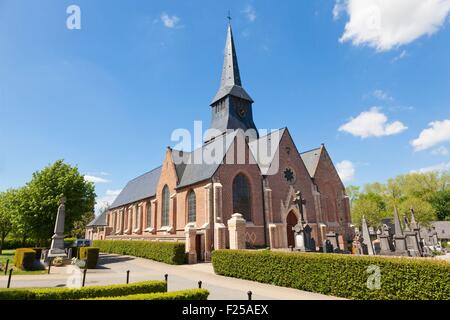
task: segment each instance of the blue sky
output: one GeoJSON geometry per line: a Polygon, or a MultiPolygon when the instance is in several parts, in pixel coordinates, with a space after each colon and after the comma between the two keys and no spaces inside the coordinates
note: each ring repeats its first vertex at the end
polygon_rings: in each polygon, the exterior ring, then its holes
{"type": "Polygon", "coordinates": [[[226,15],[230,9],[243,84],[254,100],[254,120],[259,128],[273,129],[287,126],[301,152],[324,143],[348,184],[361,185],[417,170],[450,169],[450,53],[449,0],[431,0],[425,5],[419,0],[278,1],[271,0],[247,1],[153,1],[48,0],[44,1],[0,0],[0,191],[26,184],[33,172],[59,159],[64,159],[95,181],[99,201],[110,201],[127,181],[157,166],[162,162],[166,146],[175,144],[169,139],[173,130],[179,128],[192,129],[194,120],[202,120],[208,127],[210,120],[210,102],[219,87],[226,32],[226,15]],[[73,4],[79,6],[81,13],[81,30],[70,30],[66,27],[67,7],[73,4]],[[415,20],[408,21],[403,12],[410,12],[415,20]]]}

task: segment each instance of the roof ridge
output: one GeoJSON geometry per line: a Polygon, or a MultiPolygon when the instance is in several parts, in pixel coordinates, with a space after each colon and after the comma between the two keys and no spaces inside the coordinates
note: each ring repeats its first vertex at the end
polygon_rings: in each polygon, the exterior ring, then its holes
{"type": "Polygon", "coordinates": [[[319,147],[317,148],[311,149],[307,151],[301,152],[299,153],[302,154],[303,154],[318,150],[319,150],[323,147],[319,147]]]}
{"type": "Polygon", "coordinates": [[[137,179],[142,177],[159,169],[162,168],[162,165],[159,166],[153,169],[138,176],[128,181],[128,183],[132,182],[133,181],[137,180],[137,179]]]}

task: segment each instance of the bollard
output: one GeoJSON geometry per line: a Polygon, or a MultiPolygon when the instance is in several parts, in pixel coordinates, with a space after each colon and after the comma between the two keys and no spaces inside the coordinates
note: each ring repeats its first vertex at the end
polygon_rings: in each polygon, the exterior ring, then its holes
{"type": "Polygon", "coordinates": [[[10,288],[11,280],[13,269],[10,269],[9,271],[9,275],[7,284],[7,288],[10,288]]]}
{"type": "Polygon", "coordinates": [[[50,274],[50,270],[53,262],[53,258],[51,258],[49,259],[48,270],[48,274],[50,274]]]}
{"type": "Polygon", "coordinates": [[[248,293],[248,299],[249,301],[252,300],[252,291],[248,291],[247,295],[248,293]]]}
{"type": "Polygon", "coordinates": [[[165,274],[164,278],[165,276],[165,281],[168,282],[168,274],[165,274]]]}
{"type": "Polygon", "coordinates": [[[129,282],[130,270],[127,270],[126,284],[129,284],[129,282]]]}
{"type": "Polygon", "coordinates": [[[201,289],[202,287],[202,281],[199,281],[198,284],[198,288],[201,289]]]}
{"type": "Polygon", "coordinates": [[[4,274],[7,275],[8,268],[9,264],[9,259],[7,259],[6,264],[5,270],[4,274]]]}
{"type": "Polygon", "coordinates": [[[83,273],[82,286],[83,288],[85,286],[85,282],[87,270],[88,269],[84,269],[83,273]]]}

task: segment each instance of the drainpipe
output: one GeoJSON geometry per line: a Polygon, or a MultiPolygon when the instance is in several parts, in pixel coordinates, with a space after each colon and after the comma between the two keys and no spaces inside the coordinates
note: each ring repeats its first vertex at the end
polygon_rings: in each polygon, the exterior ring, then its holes
{"type": "Polygon", "coordinates": [[[265,195],[264,184],[265,176],[263,176],[262,183],[261,182],[262,192],[262,199],[263,215],[264,233],[264,242],[267,247],[267,234],[268,230],[266,222],[266,216],[265,199],[265,195]]]}
{"type": "Polygon", "coordinates": [[[214,247],[214,241],[215,221],[215,195],[214,180],[215,179],[211,178],[212,191],[210,195],[210,206],[211,210],[210,215],[210,240],[211,242],[210,249],[211,253],[215,248],[214,247]]]}

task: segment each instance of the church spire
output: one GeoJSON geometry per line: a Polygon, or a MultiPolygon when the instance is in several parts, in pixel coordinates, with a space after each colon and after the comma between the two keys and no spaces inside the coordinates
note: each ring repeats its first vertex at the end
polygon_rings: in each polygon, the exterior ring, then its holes
{"type": "Polygon", "coordinates": [[[211,104],[212,105],[216,102],[228,95],[236,96],[237,97],[248,101],[253,102],[252,98],[248,94],[243,88],[241,80],[236,51],[232,29],[231,24],[231,18],[229,16],[229,20],[227,31],[227,36],[224,53],[224,60],[222,72],[221,84],[219,89],[211,104]]]}
{"type": "Polygon", "coordinates": [[[236,51],[234,41],[232,29],[231,22],[228,25],[227,36],[224,54],[224,62],[223,67],[221,84],[221,88],[228,86],[234,86],[232,85],[242,86],[239,69],[236,51]]]}

